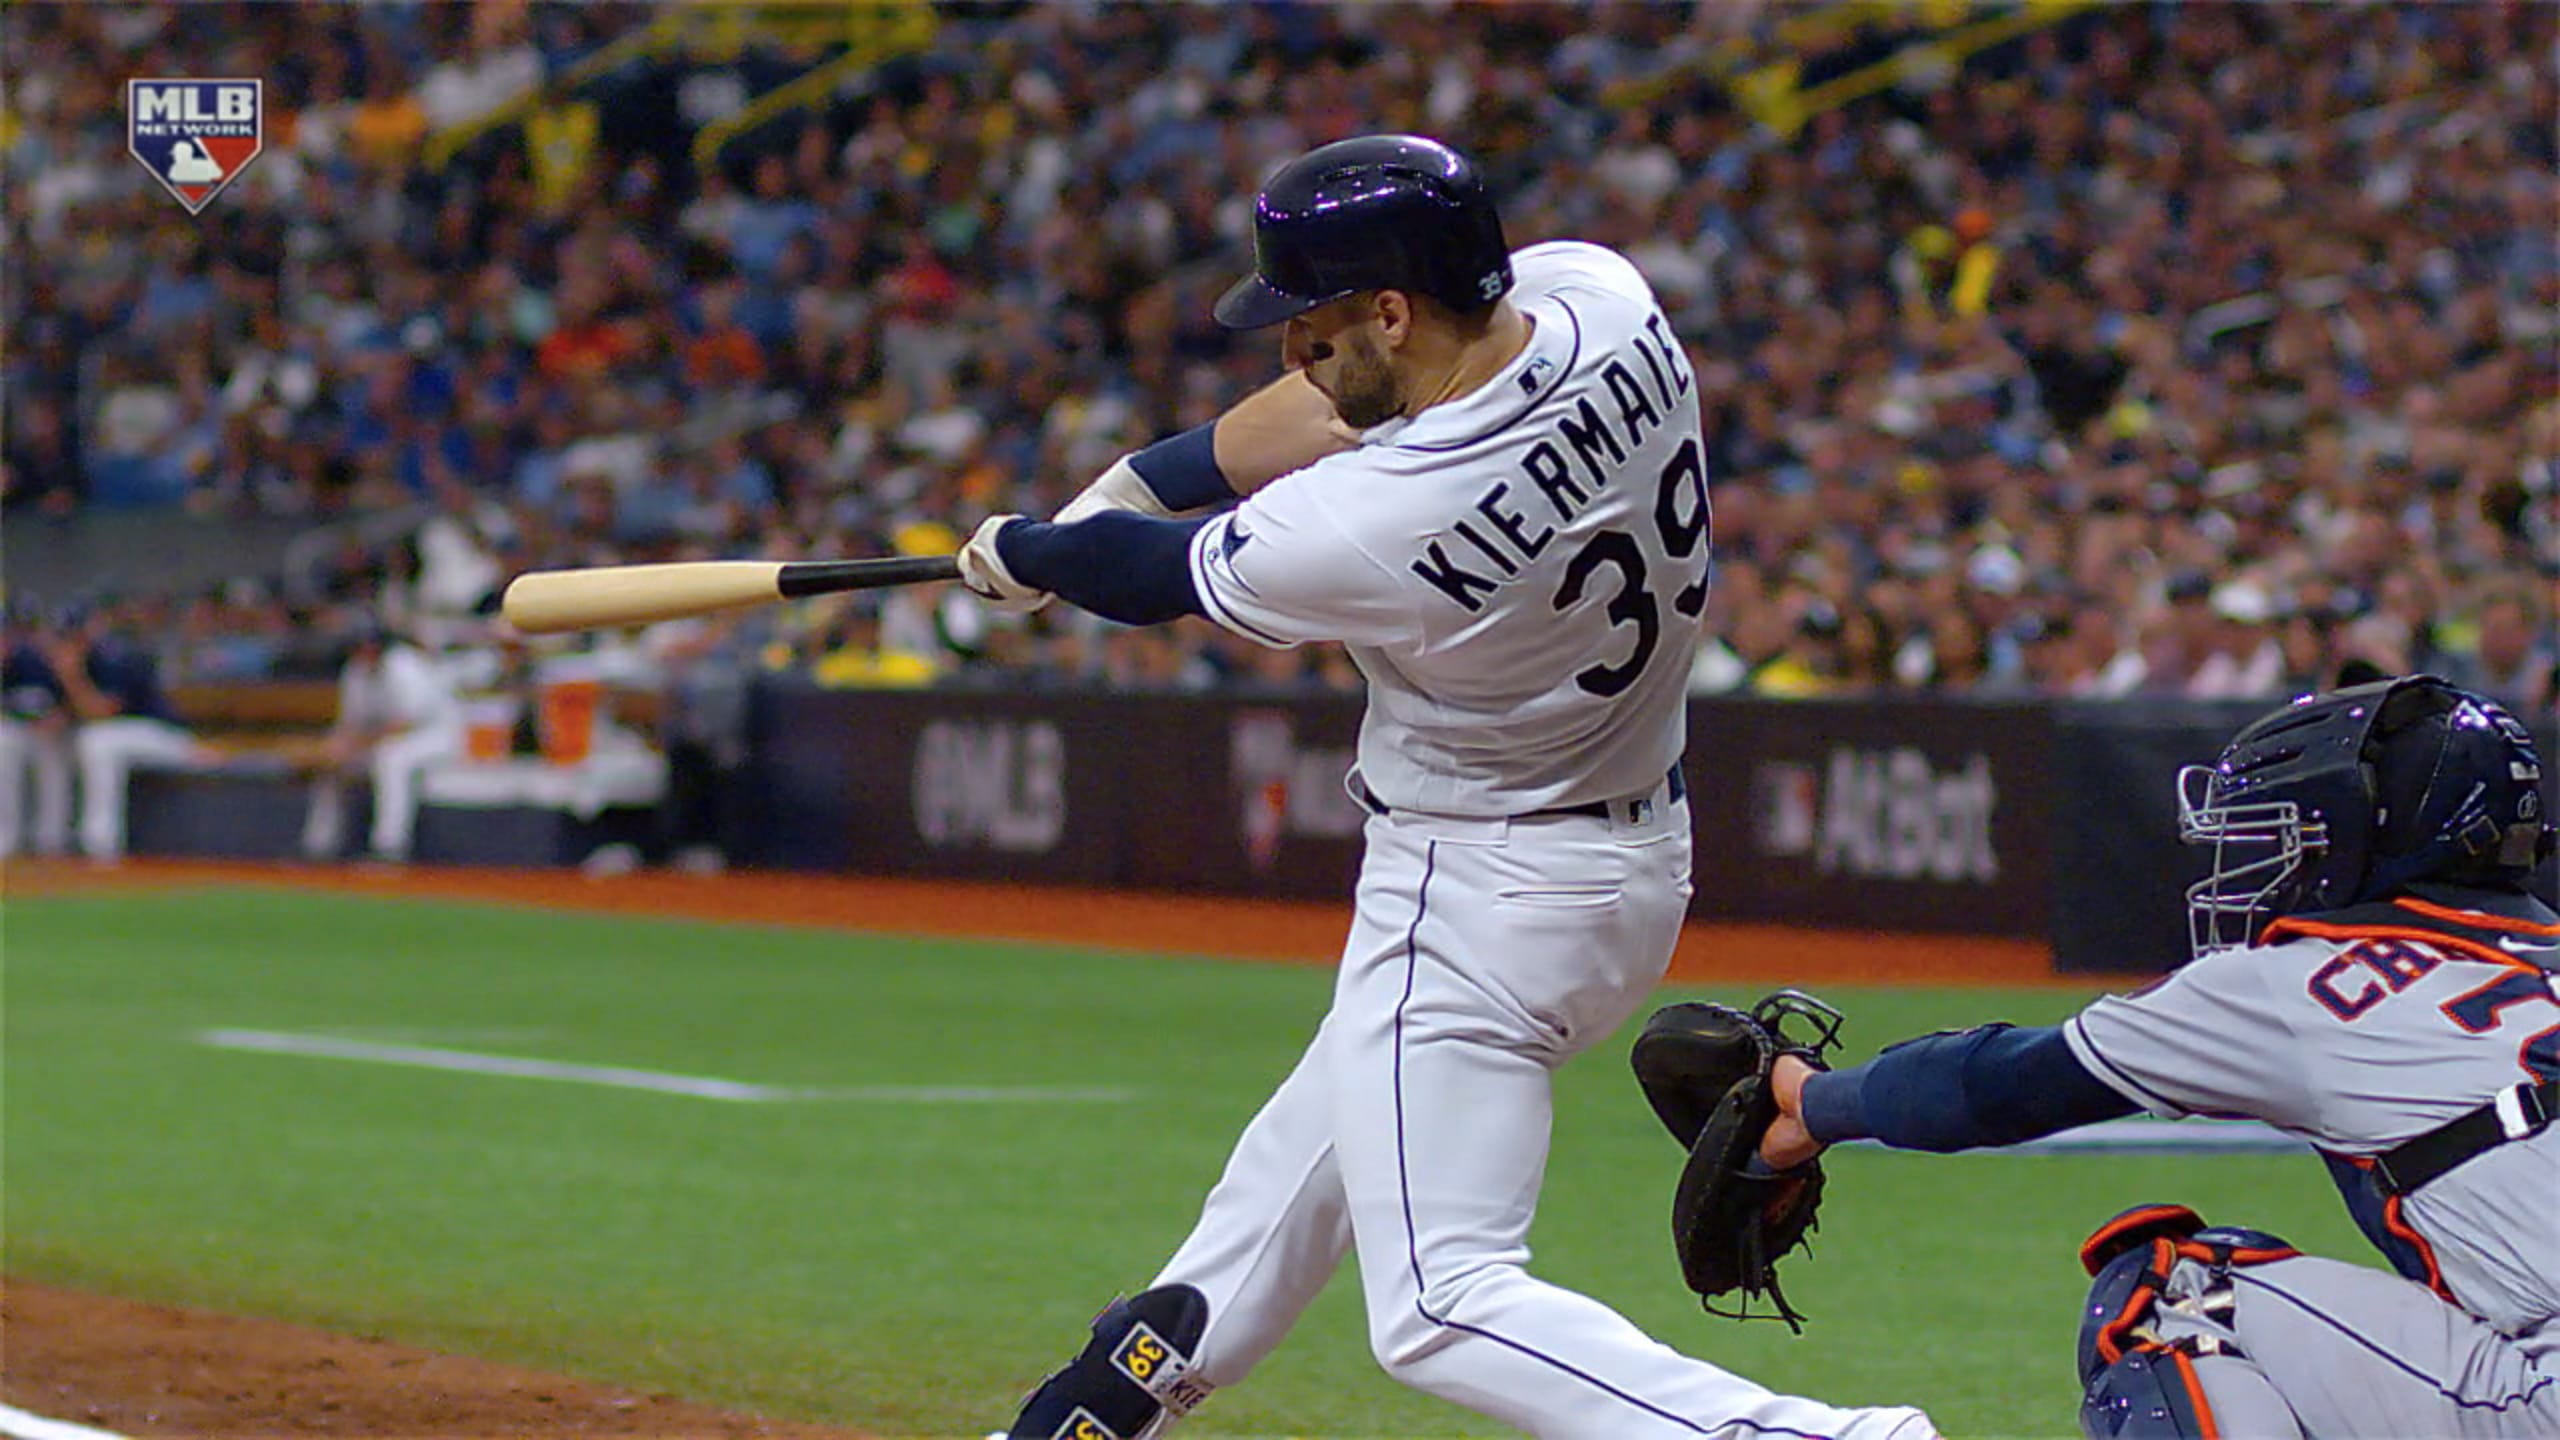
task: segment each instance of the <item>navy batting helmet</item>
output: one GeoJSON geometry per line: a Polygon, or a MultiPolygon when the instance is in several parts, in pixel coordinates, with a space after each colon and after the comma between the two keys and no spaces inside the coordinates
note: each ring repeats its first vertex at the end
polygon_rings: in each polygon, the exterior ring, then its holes
{"type": "Polygon", "coordinates": [[[2554,842],[2539,790],[2540,760],[2527,727],[2494,702],[2430,674],[2376,681],[2298,700],[2245,726],[2212,766],[2188,766],[2178,776],[2181,839],[2215,846],[2211,873],[2188,892],[2192,938],[2198,955],[2250,942],[2258,926],[2278,916],[2338,908],[2379,898],[2421,879],[2521,889],[2554,842]]]}
{"type": "Polygon", "coordinates": [[[1499,216],[1476,165],[1459,151],[1424,137],[1388,134],[1360,137],[1319,147],[1282,167],[1262,189],[1255,207],[1256,273],[1234,284],[1215,305],[1216,320],[1232,329],[1270,326],[1330,301],[1367,290],[1391,288],[1423,295],[1463,315],[1489,307],[1511,288],[1513,276],[1499,216]]]}

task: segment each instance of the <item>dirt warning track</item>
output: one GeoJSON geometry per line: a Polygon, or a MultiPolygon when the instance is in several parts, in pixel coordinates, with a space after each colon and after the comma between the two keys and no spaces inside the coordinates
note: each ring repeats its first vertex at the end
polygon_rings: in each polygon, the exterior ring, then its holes
{"type": "MultiPolygon", "coordinates": [[[[246,885],[310,888],[346,893],[447,898],[603,913],[651,915],[878,932],[981,937],[1265,961],[1332,964],[1350,922],[1350,903],[1280,901],[983,883],[751,872],[702,877],[649,871],[596,879],[575,872],[456,868],[259,865],[144,860],[105,870],[63,864],[11,866],[4,893],[30,897],[99,888],[246,885]]],[[[2048,985],[2087,990],[2101,987],[2108,976],[2056,977],[2044,943],[2010,938],[1882,934],[1773,926],[1693,923],[1685,930],[1668,977],[1674,982],[1751,984],[2048,985]]]]}

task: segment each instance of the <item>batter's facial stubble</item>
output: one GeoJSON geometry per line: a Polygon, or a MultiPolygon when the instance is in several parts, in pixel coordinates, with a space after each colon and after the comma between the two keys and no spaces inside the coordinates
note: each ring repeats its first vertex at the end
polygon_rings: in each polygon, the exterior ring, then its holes
{"type": "Polygon", "coordinates": [[[1389,359],[1389,337],[1370,328],[1395,323],[1401,314],[1393,305],[1380,305],[1378,292],[1366,292],[1323,305],[1289,321],[1281,339],[1283,364],[1303,371],[1310,382],[1329,400],[1344,425],[1364,430],[1406,413],[1410,398],[1409,388],[1389,359]]]}
{"type": "Polygon", "coordinates": [[[1369,429],[1403,413],[1405,405],[1402,387],[1382,348],[1364,332],[1346,333],[1337,346],[1341,358],[1330,388],[1332,403],[1342,422],[1356,429],[1369,429]]]}

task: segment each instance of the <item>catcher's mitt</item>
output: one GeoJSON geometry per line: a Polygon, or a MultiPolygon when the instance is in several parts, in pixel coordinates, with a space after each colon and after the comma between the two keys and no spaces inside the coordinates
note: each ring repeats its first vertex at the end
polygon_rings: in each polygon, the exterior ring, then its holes
{"type": "Polygon", "coordinates": [[[1633,1068],[1658,1117],[1690,1153],[1674,1198],[1673,1237],[1685,1280],[1709,1313],[1745,1319],[1778,1317],[1800,1332],[1802,1316],[1783,1297],[1774,1266],[1815,1228],[1824,1178],[1818,1158],[1776,1174],[1758,1164],[1758,1145],[1778,1111],[1768,1078],[1778,1056],[1791,1053],[1822,1069],[1826,1052],[1838,1043],[1840,1012],[1803,993],[1784,989],[1763,999],[1748,1012],[1725,1005],[1694,1002],[1666,1006],[1653,1015],[1632,1049],[1633,1068]],[[1792,1018],[1808,1022],[1813,1034],[1801,1041],[1785,1033],[1784,1022],[1792,1018]],[[1744,1297],[1730,1309],[1719,1308],[1715,1299],[1739,1289],[1744,1297]],[[1750,1300],[1766,1293],[1775,1312],[1754,1312],[1750,1300]]]}

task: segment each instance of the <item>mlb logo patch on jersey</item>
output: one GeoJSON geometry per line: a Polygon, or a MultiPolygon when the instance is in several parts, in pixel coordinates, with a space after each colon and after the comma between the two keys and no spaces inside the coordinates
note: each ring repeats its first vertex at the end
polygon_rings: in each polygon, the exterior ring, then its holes
{"type": "Polygon", "coordinates": [[[263,81],[255,79],[129,79],[127,92],[128,150],[191,214],[198,213],[263,151],[263,81]]]}

